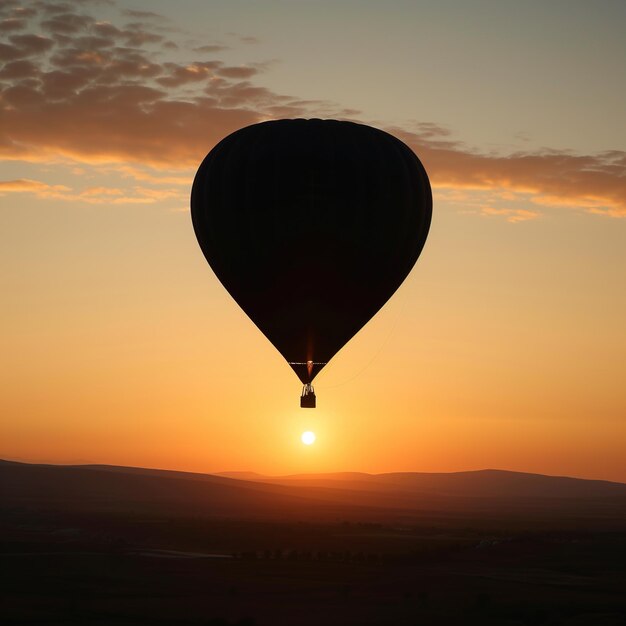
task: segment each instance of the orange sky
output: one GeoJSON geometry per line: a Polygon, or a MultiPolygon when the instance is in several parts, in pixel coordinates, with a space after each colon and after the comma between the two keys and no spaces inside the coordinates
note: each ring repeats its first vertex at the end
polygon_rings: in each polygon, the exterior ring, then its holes
{"type": "MultiPolygon", "coordinates": [[[[4,305],[0,310],[3,353],[0,405],[0,457],[30,461],[110,463],[202,471],[249,470],[275,474],[305,471],[450,471],[490,467],[626,481],[625,289],[626,159],[621,125],[605,134],[614,112],[613,98],[625,96],[623,76],[607,76],[606,91],[586,119],[606,141],[600,145],[571,131],[563,120],[577,115],[575,85],[566,78],[582,66],[574,56],[561,69],[563,94],[526,115],[527,105],[511,92],[509,117],[526,120],[526,127],[500,127],[501,146],[490,140],[507,93],[506,72],[492,72],[491,85],[499,100],[490,117],[468,91],[465,110],[456,112],[442,95],[443,119],[407,87],[411,64],[399,65],[392,46],[377,55],[363,43],[377,17],[374,3],[364,3],[355,30],[343,33],[355,51],[352,97],[335,84],[331,70],[311,70],[304,81],[300,48],[293,48],[273,30],[280,21],[298,20],[293,8],[278,14],[275,2],[257,16],[258,33],[247,13],[217,4],[208,34],[193,31],[191,7],[182,17],[148,15],[158,4],[56,8],[10,2],[3,5],[0,26],[0,263],[4,305]],[[383,127],[406,141],[422,159],[434,187],[434,214],[430,237],[414,271],[391,301],[337,356],[317,379],[318,410],[299,410],[300,384],[287,364],[227,295],[205,262],[195,240],[188,212],[189,189],[196,166],[218,139],[239,127],[263,119],[296,116],[349,118],[383,127]],[[404,119],[377,91],[391,71],[396,73],[398,110],[413,102],[414,113],[404,119]],[[301,431],[315,430],[319,439],[311,448],[300,444],[301,431]],[[544,147],[551,123],[561,144],[544,147]],[[364,57],[370,74],[360,74],[364,57]]],[[[588,24],[606,34],[589,75],[613,62],[615,48],[625,44],[608,22],[588,24]]],[[[400,2],[397,18],[383,17],[397,48],[414,44],[404,25],[416,16],[400,2]]],[[[425,93],[453,83],[459,66],[442,56],[425,93]]],[[[335,32],[352,19],[345,9],[328,7],[328,50],[333,50],[335,32]]],[[[478,29],[463,58],[481,55],[484,39],[478,29]]],[[[454,13],[432,6],[432,19],[457,25],[454,13]]],[[[514,83],[537,80],[537,67],[529,61],[514,83]]],[[[491,42],[490,58],[508,52],[503,39],[491,42]]],[[[544,63],[565,63],[558,47],[544,63]]]]}

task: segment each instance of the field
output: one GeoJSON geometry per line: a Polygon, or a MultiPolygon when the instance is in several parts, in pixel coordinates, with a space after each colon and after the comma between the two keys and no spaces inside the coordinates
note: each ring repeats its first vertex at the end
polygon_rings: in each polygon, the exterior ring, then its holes
{"type": "MultiPolygon", "coordinates": [[[[597,499],[599,516],[589,515],[590,498],[581,517],[571,514],[577,508],[546,505],[540,515],[537,507],[475,511],[465,515],[459,510],[402,511],[318,503],[309,509],[255,513],[251,509],[235,515],[203,510],[193,515],[188,508],[138,500],[135,505],[119,499],[78,499],[75,493],[61,502],[50,488],[50,498],[33,499],[24,480],[20,498],[12,487],[2,498],[2,624],[145,624],[226,625],[323,624],[404,625],[473,624],[506,626],[533,624],[610,626],[626,623],[626,524],[622,499],[597,499]]],[[[35,466],[13,466],[1,476],[16,486],[19,472],[35,466]]],[[[37,466],[39,480],[56,470],[37,466]]],[[[108,475],[129,480],[129,475],[111,471],[108,475]]],[[[149,476],[150,480],[166,480],[161,476],[149,476]]]]}

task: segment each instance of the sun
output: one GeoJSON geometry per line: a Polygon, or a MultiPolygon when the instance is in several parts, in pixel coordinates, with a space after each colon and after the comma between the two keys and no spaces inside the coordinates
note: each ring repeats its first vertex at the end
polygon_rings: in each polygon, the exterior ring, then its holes
{"type": "Polygon", "coordinates": [[[310,431],[307,431],[302,433],[301,437],[301,441],[306,445],[311,445],[315,442],[316,438],[316,436],[314,432],[310,431]]]}

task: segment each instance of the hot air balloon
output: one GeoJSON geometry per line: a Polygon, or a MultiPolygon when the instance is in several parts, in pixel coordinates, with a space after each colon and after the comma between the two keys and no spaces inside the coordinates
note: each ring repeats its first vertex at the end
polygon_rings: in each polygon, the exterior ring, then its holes
{"type": "Polygon", "coordinates": [[[258,123],[236,131],[219,142],[204,159],[195,176],[191,197],[191,215],[196,236],[206,259],[224,287],[291,366],[304,386],[301,396],[301,407],[315,407],[314,378],[339,350],[359,331],[396,291],[414,265],[424,245],[431,221],[432,197],[428,177],[418,158],[402,141],[379,129],[348,121],[309,119],[287,119],[258,123]]]}

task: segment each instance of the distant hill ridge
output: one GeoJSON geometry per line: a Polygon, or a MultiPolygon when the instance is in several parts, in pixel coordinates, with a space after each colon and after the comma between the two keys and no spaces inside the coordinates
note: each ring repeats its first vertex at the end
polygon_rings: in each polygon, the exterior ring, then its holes
{"type": "Polygon", "coordinates": [[[610,481],[586,479],[493,469],[476,470],[446,473],[400,472],[377,474],[346,472],[315,474],[300,474],[280,476],[266,476],[252,472],[223,472],[216,475],[235,479],[285,485],[300,485],[353,488],[402,491],[406,490],[449,495],[484,497],[598,497],[626,495],[626,484],[610,481]]]}
{"type": "Polygon", "coordinates": [[[20,507],[58,510],[161,511],[166,514],[305,519],[378,519],[384,517],[422,516],[432,512],[454,514],[518,511],[530,515],[550,515],[556,510],[570,515],[626,517],[626,484],[622,483],[497,470],[485,470],[449,473],[403,473],[371,474],[359,473],[305,474],[277,477],[270,477],[248,472],[228,472],[216,475],[145,468],[98,465],[61,466],[0,461],[0,507],[20,507]]]}

